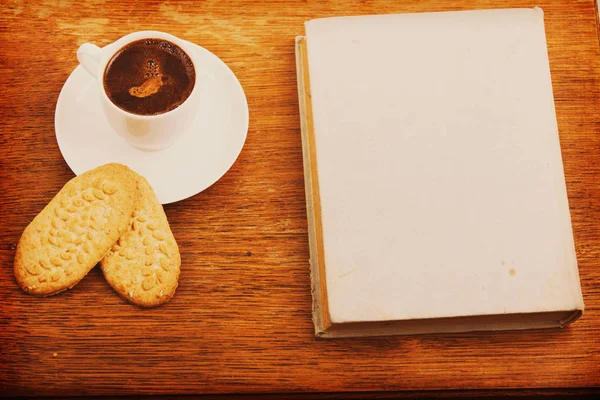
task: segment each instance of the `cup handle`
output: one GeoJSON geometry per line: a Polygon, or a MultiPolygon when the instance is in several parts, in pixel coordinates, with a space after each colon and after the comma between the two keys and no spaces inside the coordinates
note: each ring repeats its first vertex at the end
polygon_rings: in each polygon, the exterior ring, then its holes
{"type": "Polygon", "coordinates": [[[87,72],[95,78],[97,78],[98,70],[102,49],[95,45],[90,43],[83,43],[77,51],[77,58],[79,62],[84,68],[87,72]]]}

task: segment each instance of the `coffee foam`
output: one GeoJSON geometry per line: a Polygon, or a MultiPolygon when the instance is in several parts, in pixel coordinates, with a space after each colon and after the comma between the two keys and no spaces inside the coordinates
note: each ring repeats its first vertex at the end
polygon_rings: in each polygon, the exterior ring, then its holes
{"type": "Polygon", "coordinates": [[[158,92],[163,85],[163,80],[160,73],[160,64],[152,60],[148,60],[146,64],[146,71],[145,76],[147,79],[142,85],[129,88],[129,93],[133,96],[140,98],[146,97],[154,94],[158,92]]]}
{"type": "Polygon", "coordinates": [[[147,79],[142,85],[129,88],[129,93],[133,96],[138,98],[142,98],[147,97],[156,93],[159,91],[163,84],[162,79],[159,77],[153,76],[147,79]]]}

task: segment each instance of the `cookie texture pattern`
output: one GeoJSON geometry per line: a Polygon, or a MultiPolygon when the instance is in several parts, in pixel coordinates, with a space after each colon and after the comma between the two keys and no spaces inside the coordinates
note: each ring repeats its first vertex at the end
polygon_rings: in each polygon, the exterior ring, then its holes
{"type": "Polygon", "coordinates": [[[39,296],[49,296],[73,287],[104,257],[114,243],[128,229],[133,211],[136,187],[136,180],[133,172],[124,165],[111,163],[99,167],[84,173],[70,180],[24,230],[17,247],[14,263],[14,274],[17,282],[24,292],[39,296]]]}
{"type": "Polygon", "coordinates": [[[169,225],[166,215],[153,190],[145,178],[136,174],[137,188],[132,219],[126,231],[115,243],[101,262],[101,268],[106,279],[119,295],[131,303],[143,307],[154,307],[168,302],[174,294],[177,287],[180,273],[181,260],[178,247],[169,225]]]}

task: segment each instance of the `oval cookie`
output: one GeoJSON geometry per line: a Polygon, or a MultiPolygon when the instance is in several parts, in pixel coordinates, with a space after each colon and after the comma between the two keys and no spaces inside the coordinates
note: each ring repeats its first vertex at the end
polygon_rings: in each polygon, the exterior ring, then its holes
{"type": "Polygon", "coordinates": [[[108,253],[101,261],[101,267],[105,277],[108,282],[120,296],[132,303],[142,307],[154,307],[168,302],[174,294],[178,284],[181,260],[177,244],[169,226],[164,210],[146,179],[134,173],[137,179],[137,188],[133,216],[128,229],[112,247],[108,253]]]}
{"type": "Polygon", "coordinates": [[[82,279],[102,258],[114,243],[128,228],[133,210],[136,186],[135,179],[131,170],[121,164],[108,164],[84,173],[70,180],[24,230],[16,250],[14,265],[14,273],[18,284],[24,291],[37,296],[46,296],[55,294],[72,287],[82,279]]]}

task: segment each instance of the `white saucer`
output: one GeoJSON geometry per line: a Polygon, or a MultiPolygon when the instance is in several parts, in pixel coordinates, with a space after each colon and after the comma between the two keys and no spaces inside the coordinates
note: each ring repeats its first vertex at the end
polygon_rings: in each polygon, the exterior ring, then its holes
{"type": "Polygon", "coordinates": [[[133,147],[112,130],[104,116],[99,94],[100,86],[80,65],[75,69],[64,84],[58,99],[55,115],[55,128],[58,145],[65,160],[76,175],[109,162],[119,162],[144,176],[153,187],[161,204],[179,201],[203,191],[222,177],[235,162],[245,142],[249,120],[248,106],[244,92],[238,80],[229,67],[216,56],[200,46],[195,45],[200,66],[196,72],[196,77],[201,85],[201,97],[198,109],[198,114],[189,130],[172,146],[162,151],[146,152],[133,147]]]}

